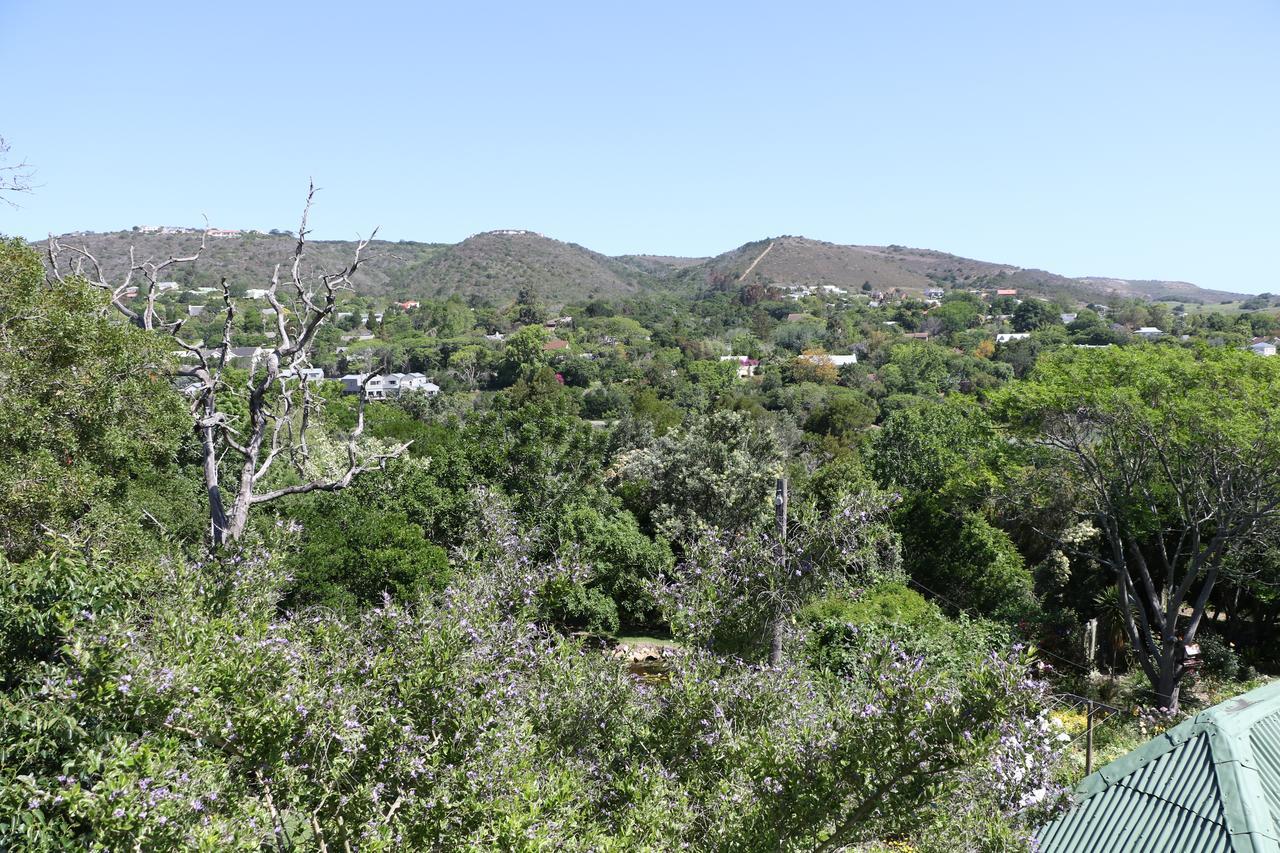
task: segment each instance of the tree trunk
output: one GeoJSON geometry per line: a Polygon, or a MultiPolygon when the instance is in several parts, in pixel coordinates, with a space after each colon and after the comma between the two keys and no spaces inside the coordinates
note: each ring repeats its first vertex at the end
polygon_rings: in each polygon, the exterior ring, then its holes
{"type": "MultiPolygon", "coordinates": [[[[227,528],[227,519],[220,491],[215,432],[217,427],[207,423],[200,428],[203,447],[203,473],[209,506],[211,543],[215,549],[221,547],[226,540],[227,528]]],[[[205,404],[206,420],[211,419],[215,412],[211,396],[205,404]]]]}
{"type": "Polygon", "coordinates": [[[1166,709],[1172,713],[1178,710],[1180,687],[1180,682],[1175,651],[1178,640],[1174,640],[1163,648],[1159,663],[1159,672],[1157,681],[1155,685],[1155,697],[1157,706],[1166,709]]]}
{"type": "MultiPolygon", "coordinates": [[[[775,486],[775,517],[776,557],[778,569],[782,576],[784,585],[791,582],[786,564],[786,541],[788,521],[787,517],[789,496],[788,491],[788,482],[786,478],[777,478],[775,486]]],[[[775,602],[771,628],[770,665],[775,666],[781,665],[784,628],[784,608],[775,602]]]]}
{"type": "Polygon", "coordinates": [[[782,660],[784,626],[782,616],[775,616],[772,627],[770,658],[770,665],[775,666],[781,665],[782,660]]]}

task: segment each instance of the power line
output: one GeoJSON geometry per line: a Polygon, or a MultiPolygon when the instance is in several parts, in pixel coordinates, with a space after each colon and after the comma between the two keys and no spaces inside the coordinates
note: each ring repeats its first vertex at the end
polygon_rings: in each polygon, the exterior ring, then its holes
{"type": "MultiPolygon", "coordinates": [[[[972,618],[978,618],[968,610],[947,597],[927,587],[914,578],[908,575],[908,582],[915,585],[922,591],[948,604],[958,612],[972,618]]],[[[1046,655],[1070,666],[1086,674],[1090,674],[1091,670],[1086,666],[1057,654],[1044,648],[1036,647],[1036,653],[1046,655]]]]}

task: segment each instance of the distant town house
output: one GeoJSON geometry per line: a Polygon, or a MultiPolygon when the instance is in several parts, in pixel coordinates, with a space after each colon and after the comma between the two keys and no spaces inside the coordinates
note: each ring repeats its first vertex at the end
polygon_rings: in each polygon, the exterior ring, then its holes
{"type": "Polygon", "coordinates": [[[553,339],[544,343],[542,349],[546,352],[551,352],[564,350],[569,347],[569,342],[562,339],[553,339]]]}
{"type": "Polygon", "coordinates": [[[1249,350],[1257,355],[1266,357],[1275,356],[1277,353],[1277,347],[1274,342],[1260,341],[1250,345],[1249,350]]]}
{"type": "Polygon", "coordinates": [[[317,382],[321,381],[325,378],[323,369],[312,367],[298,367],[294,366],[287,369],[279,374],[279,380],[297,379],[309,382],[317,382]]]}
{"type": "Polygon", "coordinates": [[[731,355],[729,356],[722,356],[718,359],[723,362],[732,362],[736,363],[737,369],[737,378],[744,379],[754,376],[759,363],[757,359],[739,355],[731,355]]]}
{"type": "Polygon", "coordinates": [[[798,359],[817,365],[829,363],[838,368],[850,365],[854,365],[858,363],[858,358],[856,354],[835,354],[810,353],[802,354],[798,359]]]}
{"type": "Polygon", "coordinates": [[[341,377],[344,392],[349,394],[360,393],[362,389],[367,399],[374,400],[394,399],[411,392],[423,392],[429,395],[435,395],[440,391],[440,387],[428,379],[423,373],[366,374],[348,374],[341,377]]]}
{"type": "MultiPolygon", "coordinates": [[[[227,351],[227,363],[235,366],[246,367],[251,366],[261,355],[262,351],[261,347],[230,347],[227,351]]],[[[203,356],[212,363],[216,363],[221,357],[222,348],[207,348],[200,350],[203,356]]]]}

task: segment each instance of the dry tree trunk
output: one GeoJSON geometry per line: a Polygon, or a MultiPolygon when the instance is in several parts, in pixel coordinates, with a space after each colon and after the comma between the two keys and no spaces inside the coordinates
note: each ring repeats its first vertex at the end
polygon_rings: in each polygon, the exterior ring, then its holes
{"type": "Polygon", "coordinates": [[[251,362],[242,390],[248,400],[248,430],[241,436],[225,410],[219,407],[219,396],[234,392],[224,372],[231,358],[235,306],[225,277],[222,281],[223,325],[221,340],[211,349],[205,341],[187,341],[180,335],[184,320],[166,323],[156,314],[159,275],[171,266],[195,263],[207,246],[207,231],[194,255],[138,262],[131,246],[128,270],[118,282],[109,281],[99,260],[85,248],[69,246],[51,236],[47,244],[51,278],[59,282],[69,275],[81,276],[107,293],[114,308],[131,322],[146,330],[169,335],[196,363],[178,368],[175,377],[193,380],[192,416],[201,439],[203,480],[209,503],[211,545],[216,548],[243,536],[253,506],[293,494],[341,490],[360,474],[378,468],[407,451],[408,442],[383,453],[371,453],[358,445],[364,429],[365,396],[361,388],[356,428],[347,437],[346,469],[335,477],[317,478],[309,469],[308,432],[321,405],[300,369],[307,367],[317,331],[333,314],[338,292],[352,288],[352,278],[363,261],[362,254],[374,236],[360,240],[348,265],[338,271],[318,274],[305,282],[302,268],[308,233],[308,217],[317,188],[310,185],[286,285],[293,321],[280,299],[281,265],[275,266],[265,298],[275,312],[275,345],[260,349],[251,362]],[[262,492],[258,485],[284,456],[300,476],[300,483],[262,492]],[[226,484],[231,504],[224,499],[223,470],[219,463],[227,453],[239,462],[233,482],[226,484]],[[130,289],[136,287],[145,304],[140,311],[125,303],[130,289]]]}

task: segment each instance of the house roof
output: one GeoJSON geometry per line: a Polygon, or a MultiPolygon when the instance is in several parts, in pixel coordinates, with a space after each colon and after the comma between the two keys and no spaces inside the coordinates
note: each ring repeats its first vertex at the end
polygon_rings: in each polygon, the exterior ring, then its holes
{"type": "Polygon", "coordinates": [[[1204,711],[1087,777],[1077,788],[1074,808],[1040,829],[1038,836],[1040,853],[1118,853],[1122,851],[1178,851],[1182,853],[1280,853],[1280,681],[1273,682],[1204,711]]]}
{"type": "Polygon", "coordinates": [[[557,339],[547,341],[543,345],[543,351],[552,351],[567,348],[569,345],[568,341],[557,339]]]}

